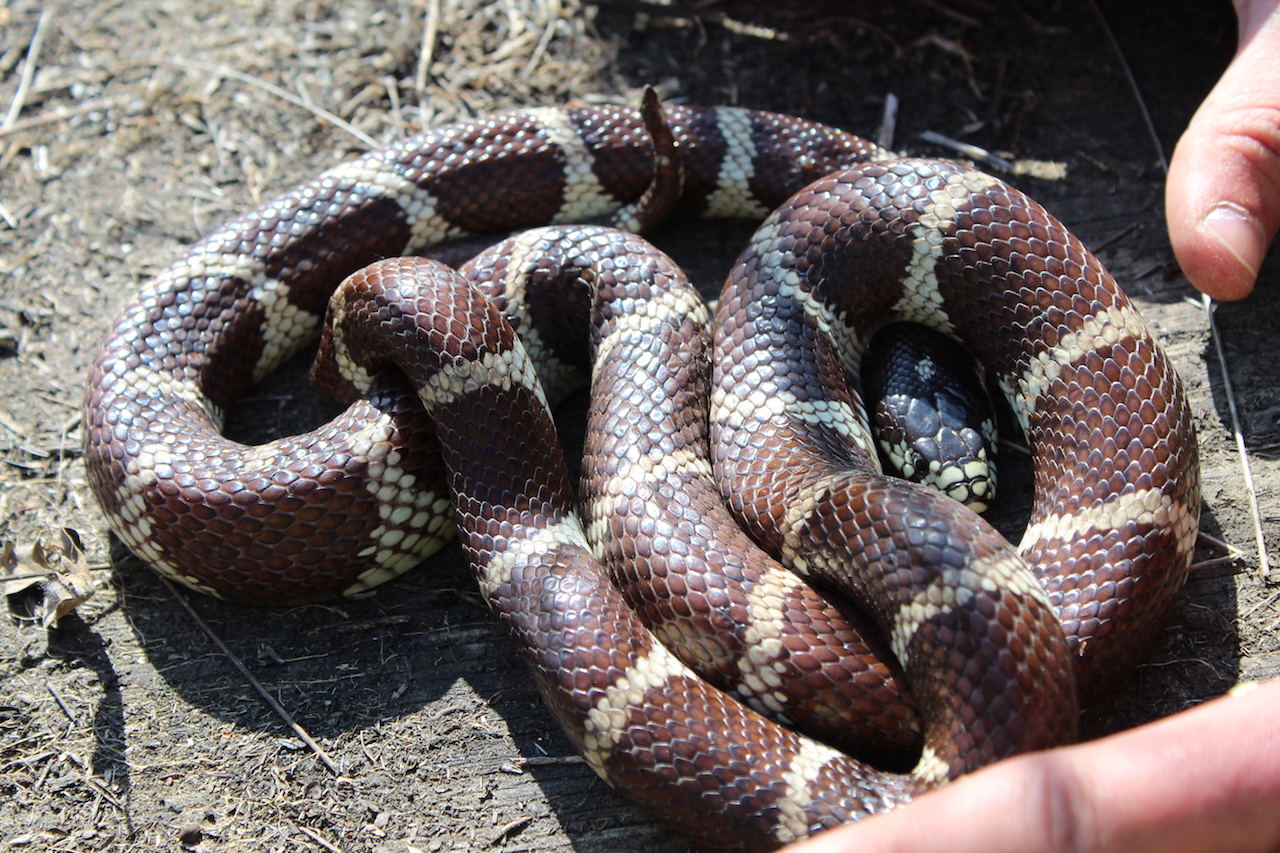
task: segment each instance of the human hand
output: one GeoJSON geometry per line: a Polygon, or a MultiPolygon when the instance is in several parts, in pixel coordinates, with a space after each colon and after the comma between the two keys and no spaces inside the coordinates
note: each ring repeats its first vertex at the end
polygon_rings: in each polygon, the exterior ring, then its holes
{"type": "Polygon", "coordinates": [[[1273,680],[1241,694],[1219,698],[1193,709],[1111,737],[1073,747],[1021,756],[990,766],[891,813],[833,830],[787,849],[785,853],[921,853],[1013,853],[1071,851],[1111,853],[1280,853],[1280,680],[1273,680]]]}
{"type": "Polygon", "coordinates": [[[1218,299],[1239,299],[1251,291],[1267,248],[1280,225],[1280,0],[1235,0],[1240,35],[1237,55],[1197,112],[1175,149],[1165,192],[1168,226],[1174,252],[1187,278],[1200,290],[1218,299]]]}

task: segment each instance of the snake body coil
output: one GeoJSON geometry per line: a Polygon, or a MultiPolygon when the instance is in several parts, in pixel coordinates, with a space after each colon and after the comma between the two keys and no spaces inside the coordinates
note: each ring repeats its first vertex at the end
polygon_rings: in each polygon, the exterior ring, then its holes
{"type": "MultiPolygon", "coordinates": [[[[569,296],[589,309],[598,351],[584,486],[588,525],[577,523],[559,452],[531,452],[529,434],[555,437],[529,363],[501,312],[463,280],[420,262],[390,261],[356,276],[335,303],[321,379],[372,391],[336,420],[310,433],[247,449],[217,435],[222,413],[242,390],[312,338],[330,293],[345,275],[379,257],[420,251],[452,237],[600,217],[637,200],[652,178],[650,146],[638,116],[622,109],[531,110],[438,129],[335,169],[209,237],[148,285],[107,334],[88,385],[86,454],[92,486],[114,530],[148,564],[199,591],[265,603],[361,592],[415,565],[448,534],[453,501],[481,588],[530,661],[549,705],[593,768],[612,784],[707,846],[764,850],[907,800],[914,792],[1000,757],[1074,737],[1073,664],[1087,688],[1098,670],[1140,654],[1185,576],[1200,510],[1194,434],[1178,379],[1141,321],[1097,261],[1038,206],[989,177],[931,160],[891,162],[873,145],[833,129],[774,114],[674,108],[670,120],[686,175],[681,208],[713,215],[772,215],[737,265],[719,305],[714,359],[698,354],[697,311],[681,289],[602,296],[599,290],[569,296]],[[1036,509],[1019,554],[959,504],[879,477],[861,403],[850,383],[869,335],[893,319],[920,320],[961,338],[994,365],[1036,452],[1036,509]],[[876,620],[909,674],[921,708],[926,747],[912,776],[885,775],[764,719],[757,710],[813,724],[828,741],[891,716],[900,725],[869,748],[890,750],[915,736],[885,667],[840,660],[833,640],[861,631],[858,611],[805,596],[763,556],[716,556],[718,538],[747,540],[715,515],[703,417],[677,404],[715,363],[710,430],[720,483],[750,537],[793,568],[849,590],[876,620]],[[388,357],[406,372],[435,419],[424,417],[398,381],[375,373],[388,357]],[[398,276],[431,281],[431,296],[401,294],[398,276]],[[711,569],[692,569],[693,545],[711,545],[711,569]],[[626,368],[652,359],[659,364],[628,385],[626,368]],[[598,555],[627,589],[625,600],[599,569],[598,555]],[[421,334],[411,361],[392,344],[421,334]],[[686,664],[747,703],[749,708],[690,673],[686,664]],[[687,330],[694,349],[674,349],[675,330],[687,330]],[[507,413],[528,410],[531,423],[512,428],[507,413]],[[867,704],[857,713],[831,709],[833,700],[867,704]]],[[[556,309],[503,291],[506,261],[487,259],[471,273],[510,309],[544,371],[558,372],[556,309]]],[[[535,290],[540,256],[564,242],[556,236],[519,238],[508,249],[535,290]]],[[[608,270],[630,266],[639,248],[620,254],[591,232],[608,270]]]]}
{"type": "MultiPolygon", "coordinates": [[[[302,436],[250,449],[220,436],[223,413],[244,390],[315,338],[330,294],[346,275],[380,258],[422,252],[443,241],[558,222],[582,222],[610,214],[639,198],[653,177],[652,148],[640,115],[624,108],[548,108],[503,114],[432,130],[337,167],[212,234],[145,286],[108,331],[92,367],[86,395],[86,452],[90,483],[114,532],[150,566],[195,590],[253,603],[281,603],[360,593],[414,566],[450,537],[448,499],[437,475],[406,474],[409,467],[433,466],[428,453],[404,460],[398,450],[408,436],[430,432],[422,420],[357,404],[336,421],[302,436]]],[[[870,143],[835,129],[776,114],[671,107],[668,113],[685,173],[681,210],[709,215],[764,215],[801,186],[838,168],[885,153],[870,143]]]]}

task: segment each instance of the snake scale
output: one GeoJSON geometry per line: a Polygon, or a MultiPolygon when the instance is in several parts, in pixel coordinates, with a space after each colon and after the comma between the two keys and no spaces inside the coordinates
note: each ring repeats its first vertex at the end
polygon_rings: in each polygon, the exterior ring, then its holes
{"type": "Polygon", "coordinates": [[[606,218],[639,228],[658,205],[644,201],[666,179],[656,125],[631,109],[596,107],[523,110],[434,129],[333,169],[212,234],[145,286],[106,333],[87,386],[86,458],[91,484],[113,530],[146,564],[200,592],[264,604],[360,593],[409,569],[451,535],[454,512],[480,588],[529,661],[547,703],[590,766],[609,783],[708,848],[768,849],[906,801],[920,791],[1004,756],[1071,741],[1075,731],[1075,681],[1086,691],[1143,653],[1188,570],[1200,512],[1194,431],[1180,382],[1150,333],[1102,265],[1041,207],[999,181],[950,162],[898,159],[855,136],[797,118],[735,109],[667,108],[674,153],[684,177],[675,212],[767,217],[728,279],[710,332],[701,303],[671,262],[634,236],[592,227],[521,234],[456,273],[433,262],[397,259],[461,237],[606,218]],[[1017,550],[975,515],[933,491],[880,476],[856,382],[869,336],[893,320],[924,322],[962,341],[992,368],[1034,450],[1035,509],[1017,550]],[[248,386],[315,338],[331,293],[353,272],[334,298],[316,379],[352,403],[340,417],[306,434],[246,448],[218,435],[224,412],[248,386]],[[594,377],[580,520],[536,372],[552,386],[585,351],[594,377]],[[881,756],[922,749],[910,775],[877,771],[828,744],[881,756]],[[781,565],[851,594],[886,638],[877,641],[860,609],[815,593],[781,565]],[[774,722],[804,725],[819,741],[774,722]]]}

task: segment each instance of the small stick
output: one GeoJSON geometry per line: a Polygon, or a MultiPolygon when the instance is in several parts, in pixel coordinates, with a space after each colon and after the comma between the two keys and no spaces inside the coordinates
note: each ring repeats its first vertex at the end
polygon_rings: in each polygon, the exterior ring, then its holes
{"type": "MultiPolygon", "coordinates": [[[[47,580],[58,573],[50,571],[24,574],[8,575],[0,576],[0,580],[7,581],[38,580],[47,580]]],[[[113,570],[113,566],[109,564],[95,564],[82,567],[84,570],[92,572],[105,572],[113,570]]],[[[48,479],[42,482],[50,482],[48,479]]]]}
{"type": "Polygon", "coordinates": [[[376,141],[365,133],[331,112],[289,91],[256,77],[238,71],[227,66],[215,65],[198,60],[175,56],[166,60],[155,60],[148,63],[155,65],[172,65],[192,70],[197,70],[233,79],[261,89],[303,109],[345,131],[372,149],[379,147],[376,141]]]}
{"type": "Polygon", "coordinates": [[[1229,565],[1235,562],[1239,558],[1238,555],[1229,555],[1231,554],[1192,563],[1188,567],[1188,572],[1197,572],[1212,567],[1222,565],[1229,565]]]}
{"type": "Polygon", "coordinates": [[[46,688],[64,714],[74,724],[79,724],[75,716],[67,706],[62,698],[51,683],[46,682],[46,688]]]}
{"type": "Polygon", "coordinates": [[[440,12],[440,0],[428,0],[418,66],[415,78],[415,89],[420,106],[425,100],[425,89],[430,66],[434,57],[434,50],[438,35],[440,12]]]}
{"type": "Polygon", "coordinates": [[[1249,610],[1239,616],[1240,619],[1246,619],[1250,617],[1255,613],[1264,608],[1269,607],[1280,599],[1280,590],[1249,609],[1249,610]]]}
{"type": "Polygon", "coordinates": [[[926,131],[920,132],[920,138],[932,143],[951,149],[972,160],[985,163],[1001,171],[1012,172],[1014,168],[1014,164],[1004,158],[998,156],[981,147],[966,143],[933,131],[926,131]]]}
{"type": "Polygon", "coordinates": [[[1140,224],[1135,222],[1092,248],[1093,254],[1098,254],[1126,237],[1140,227],[1140,224]]]}
{"type": "Polygon", "coordinates": [[[24,131],[33,127],[57,122],[70,117],[97,110],[106,110],[116,105],[117,101],[113,96],[44,112],[39,115],[17,120],[6,126],[0,125],[0,138],[24,131]]]}
{"type": "Polygon", "coordinates": [[[893,144],[896,131],[896,124],[898,115],[899,103],[897,96],[892,93],[888,93],[885,98],[884,108],[882,114],[882,118],[875,142],[887,150],[893,150],[893,144]]]}
{"type": "Polygon", "coordinates": [[[161,581],[197,624],[248,681],[263,699],[312,750],[335,776],[341,775],[337,766],[320,745],[296,722],[285,708],[273,697],[240,660],[212,630],[168,578],[161,576],[161,581]]]}
{"type": "Polygon", "coordinates": [[[47,7],[41,13],[34,33],[28,48],[18,87],[5,118],[0,127],[6,129],[13,125],[22,109],[33,79],[35,69],[45,36],[47,25],[51,16],[47,7]]]}
{"type": "Polygon", "coordinates": [[[524,74],[527,76],[537,69],[550,42],[554,35],[559,19],[553,17],[547,24],[524,69],[524,74]]]}
{"type": "Polygon", "coordinates": [[[402,109],[397,81],[392,74],[383,77],[383,83],[390,105],[390,111],[393,125],[398,133],[404,133],[407,127],[402,109]]]}
{"type": "Polygon", "coordinates": [[[1237,451],[1239,458],[1252,517],[1254,532],[1258,555],[1258,573],[1264,581],[1270,576],[1270,568],[1258,499],[1251,472],[1245,441],[1240,423],[1237,406],[1223,346],[1215,322],[1212,299],[1205,293],[1202,299],[1209,328],[1223,376],[1224,388],[1227,399],[1237,451]]]}
{"type": "Polygon", "coordinates": [[[1119,62],[1132,92],[1164,172],[1167,176],[1169,168],[1162,144],[1140,89],[1124,54],[1096,0],[1090,0],[1090,4],[1102,30],[1119,62]]]}
{"type": "Polygon", "coordinates": [[[342,853],[341,849],[326,840],[315,831],[305,826],[294,823],[295,828],[332,853],[342,853]]]}
{"type": "Polygon", "coordinates": [[[1225,552],[1228,556],[1235,557],[1243,556],[1243,552],[1235,546],[1223,540],[1213,536],[1203,531],[1198,531],[1198,538],[1202,541],[1225,552]]]}

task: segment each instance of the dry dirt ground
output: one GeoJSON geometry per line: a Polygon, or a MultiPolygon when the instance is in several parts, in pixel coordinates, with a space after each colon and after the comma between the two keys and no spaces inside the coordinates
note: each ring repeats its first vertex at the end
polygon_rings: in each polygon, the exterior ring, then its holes
{"type": "MultiPolygon", "coordinates": [[[[1151,658],[1112,696],[1085,712],[1085,732],[1092,737],[1180,711],[1247,679],[1280,675],[1280,594],[1261,577],[1249,505],[1230,420],[1226,387],[1202,307],[1176,269],[1162,226],[1162,173],[1156,146],[1123,70],[1127,60],[1166,153],[1230,56],[1235,28],[1226,0],[1127,0],[1100,4],[1117,42],[1112,45],[1091,2],[988,0],[699,4],[675,17],[637,11],[634,3],[583,5],[577,0],[351,0],[342,3],[277,0],[11,0],[0,7],[0,110],[24,94],[0,133],[0,537],[26,544],[70,527],[82,536],[100,589],[54,631],[11,615],[0,621],[0,848],[16,850],[491,850],[680,851],[688,848],[595,780],[551,722],[513,650],[480,602],[455,547],[376,595],[324,606],[259,611],[173,592],[109,538],[86,484],[79,448],[82,383],[98,337],[132,290],[215,226],[366,146],[306,106],[323,107],[382,143],[420,126],[520,104],[635,98],[640,85],[656,84],[668,99],[786,110],[874,135],[889,94],[900,100],[895,146],[912,154],[945,155],[919,135],[927,129],[1061,169],[1061,175],[1015,177],[1099,251],[1160,334],[1190,392],[1204,455],[1204,531],[1238,550],[1203,543],[1198,568],[1151,658]],[[332,770],[284,723],[214,642],[216,635],[325,751],[332,770]]],[[[1273,256],[1252,299],[1216,310],[1272,562],[1280,561],[1280,402],[1276,398],[1280,256],[1273,256]]],[[[264,388],[238,415],[234,434],[253,440],[306,425],[319,409],[297,369],[264,388]]],[[[724,231],[675,227],[660,240],[712,290],[735,253],[724,231]]]]}

